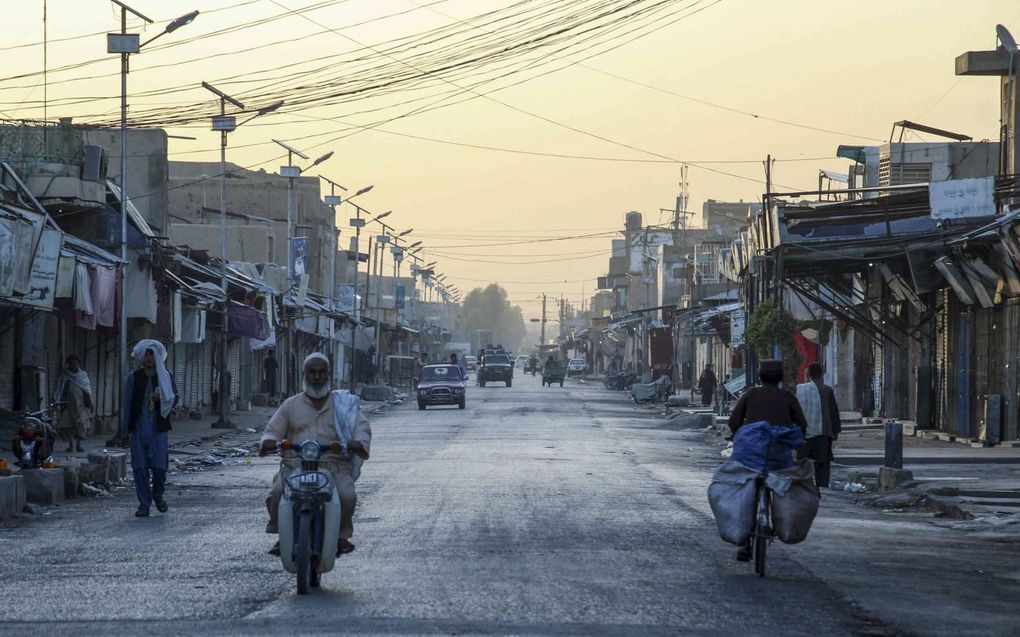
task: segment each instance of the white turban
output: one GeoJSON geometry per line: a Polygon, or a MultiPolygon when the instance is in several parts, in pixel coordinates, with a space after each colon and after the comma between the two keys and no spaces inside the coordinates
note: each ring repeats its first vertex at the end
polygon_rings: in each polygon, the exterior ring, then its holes
{"type": "Polygon", "coordinates": [[[164,419],[168,417],[173,408],[176,397],[173,388],[173,384],[165,364],[167,357],[167,351],[164,345],[158,341],[150,339],[143,339],[136,344],[132,351],[132,358],[137,364],[141,364],[147,351],[152,351],[157,374],[158,386],[160,397],[160,411],[164,419]]]}
{"type": "Polygon", "coordinates": [[[319,352],[313,352],[304,359],[302,369],[307,369],[309,363],[315,360],[322,360],[326,365],[328,370],[330,367],[330,362],[327,356],[319,352]]]}

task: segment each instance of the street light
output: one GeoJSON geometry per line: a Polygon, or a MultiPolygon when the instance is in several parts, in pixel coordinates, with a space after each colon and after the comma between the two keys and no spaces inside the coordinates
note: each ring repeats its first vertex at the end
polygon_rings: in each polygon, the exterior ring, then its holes
{"type": "Polygon", "coordinates": [[[413,232],[413,228],[406,230],[396,235],[399,238],[403,237],[413,232]]]}
{"type": "MultiPolygon", "coordinates": [[[[293,155],[297,155],[303,159],[308,160],[309,156],[284,142],[272,138],[273,142],[287,150],[288,164],[280,167],[280,174],[288,179],[287,210],[287,228],[288,262],[291,279],[295,279],[294,274],[293,225],[293,211],[294,179],[300,176],[305,170],[293,164],[293,155]]],[[[308,168],[315,167],[332,157],[334,153],[330,151],[314,160],[308,168]]]]}
{"type": "Polygon", "coordinates": [[[418,252],[423,248],[421,247],[422,241],[418,240],[420,241],[416,241],[408,246],[409,249],[413,249],[411,253],[414,254],[418,252]]]}
{"type": "MultiPolygon", "coordinates": [[[[221,132],[220,155],[220,213],[221,235],[221,285],[224,297],[224,305],[222,317],[222,327],[219,394],[220,410],[220,419],[213,424],[213,428],[236,428],[229,420],[229,385],[226,379],[227,355],[227,334],[229,310],[229,297],[226,271],[227,253],[226,230],[226,160],[227,134],[237,129],[236,116],[228,116],[225,111],[227,101],[244,112],[246,108],[241,102],[204,81],[201,86],[215,94],[220,100],[220,114],[212,117],[212,130],[221,132]]],[[[281,101],[259,110],[247,121],[276,110],[284,103],[281,101]]]]}
{"type": "Polygon", "coordinates": [[[350,220],[350,226],[356,229],[354,246],[355,258],[354,280],[355,308],[355,327],[352,331],[351,356],[349,387],[353,392],[357,366],[356,345],[357,327],[361,323],[360,315],[361,305],[358,301],[358,282],[360,266],[360,232],[365,223],[361,216],[364,209],[351,201],[351,199],[371,191],[374,186],[370,185],[360,189],[353,195],[347,198],[347,203],[356,208],[358,216],[350,220]]]}
{"type": "Polygon", "coordinates": [[[121,386],[125,386],[129,371],[128,360],[126,296],[123,292],[126,288],[127,242],[127,222],[129,202],[127,183],[127,77],[129,70],[129,54],[140,52],[141,48],[161,36],[174,31],[192,22],[200,12],[195,10],[168,23],[163,32],[143,44],[139,43],[140,35],[127,33],[127,16],[129,12],[151,25],[152,20],[119,0],[110,0],[121,9],[121,29],[119,33],[107,33],[107,52],[121,55],[121,114],[120,131],[121,153],[121,177],[120,190],[121,220],[120,255],[122,262],[119,275],[121,290],[119,308],[120,319],[119,323],[120,333],[119,337],[121,386]]]}

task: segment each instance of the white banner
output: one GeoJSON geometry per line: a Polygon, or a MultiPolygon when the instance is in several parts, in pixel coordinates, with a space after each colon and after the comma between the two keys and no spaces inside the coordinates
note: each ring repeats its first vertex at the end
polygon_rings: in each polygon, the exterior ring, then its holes
{"type": "Polygon", "coordinates": [[[746,320],[745,314],[743,310],[736,310],[730,313],[730,347],[735,348],[740,347],[743,343],[743,335],[745,330],[746,320]]]}
{"type": "Polygon", "coordinates": [[[336,310],[350,315],[354,314],[356,306],[355,285],[339,285],[337,289],[337,303],[336,310]]]}
{"type": "Polygon", "coordinates": [[[32,263],[30,275],[29,290],[23,299],[25,303],[40,307],[48,308],[52,307],[56,289],[56,279],[60,253],[63,243],[63,232],[47,227],[43,231],[32,263]]]}
{"type": "Polygon", "coordinates": [[[934,182],[929,183],[930,216],[935,219],[955,219],[971,217],[993,216],[997,213],[994,198],[994,177],[982,177],[934,182]]]}

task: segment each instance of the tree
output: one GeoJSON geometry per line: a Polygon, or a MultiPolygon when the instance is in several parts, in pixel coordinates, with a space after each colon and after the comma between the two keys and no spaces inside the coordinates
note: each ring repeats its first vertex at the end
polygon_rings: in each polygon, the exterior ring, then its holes
{"type": "Polygon", "coordinates": [[[750,315],[744,335],[744,340],[753,350],[760,360],[773,358],[773,347],[779,345],[786,385],[791,386],[797,382],[797,373],[803,359],[796,347],[795,332],[800,329],[800,324],[791,314],[769,299],[757,305],[750,315]]]}
{"type": "Polygon", "coordinates": [[[521,307],[510,305],[506,290],[497,284],[493,283],[484,288],[475,288],[466,295],[461,305],[461,326],[466,340],[472,342],[476,330],[484,330],[492,332],[493,342],[501,344],[509,350],[517,351],[525,335],[525,323],[521,307]]]}

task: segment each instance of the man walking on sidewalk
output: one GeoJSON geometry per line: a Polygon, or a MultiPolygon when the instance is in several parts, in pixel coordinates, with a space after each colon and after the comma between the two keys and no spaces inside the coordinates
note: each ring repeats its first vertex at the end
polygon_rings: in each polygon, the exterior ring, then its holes
{"type": "Polygon", "coordinates": [[[277,384],[276,378],[277,376],[278,362],[275,357],[273,349],[269,349],[263,364],[264,375],[263,386],[263,392],[271,397],[275,397],[277,392],[276,390],[277,384]]]}
{"type": "Polygon", "coordinates": [[[169,510],[164,498],[165,484],[169,458],[168,432],[171,428],[171,414],[179,399],[174,379],[165,366],[167,354],[165,347],[158,341],[146,339],[137,343],[132,352],[132,360],[141,367],[128,377],[123,395],[123,429],[129,433],[134,485],[139,504],[135,517],[147,517],[152,503],[161,513],[169,510]]]}
{"type": "Polygon", "coordinates": [[[699,379],[699,389],[701,393],[703,406],[708,406],[712,405],[714,394],[717,384],[717,379],[712,368],[712,364],[706,364],[704,369],[699,379]]]}
{"type": "Polygon", "coordinates": [[[810,458],[814,460],[816,486],[829,488],[831,465],[833,458],[833,444],[841,430],[840,414],[833,389],[822,382],[823,370],[819,363],[811,363],[807,370],[809,379],[808,383],[798,384],[796,392],[808,424],[805,443],[798,449],[798,458],[810,458]]]}
{"type": "Polygon", "coordinates": [[[69,442],[66,452],[83,452],[82,442],[89,434],[91,418],[90,413],[93,408],[92,386],[88,374],[80,366],[80,358],[76,355],[72,354],[66,357],[66,367],[57,378],[53,402],[64,403],[60,410],[57,428],[60,435],[69,442]]]}

